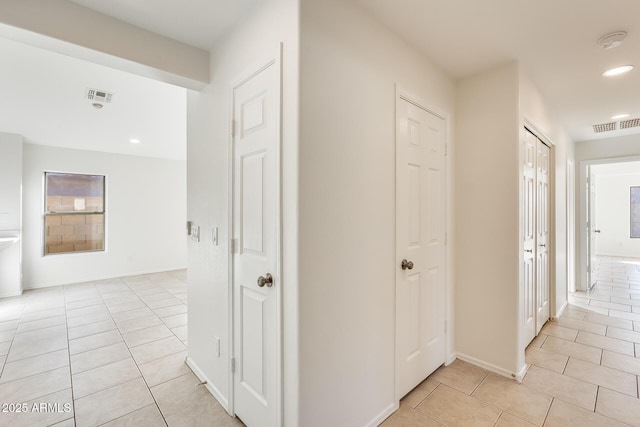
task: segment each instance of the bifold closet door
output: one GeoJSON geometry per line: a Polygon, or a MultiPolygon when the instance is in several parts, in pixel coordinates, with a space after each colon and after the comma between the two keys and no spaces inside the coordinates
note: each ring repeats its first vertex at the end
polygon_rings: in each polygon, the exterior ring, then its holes
{"type": "Polygon", "coordinates": [[[549,318],[550,309],[549,304],[549,188],[550,148],[530,132],[526,130],[523,145],[523,174],[522,178],[523,204],[522,222],[523,232],[523,277],[522,290],[524,294],[524,320],[523,329],[524,339],[527,344],[536,336],[549,318]]]}

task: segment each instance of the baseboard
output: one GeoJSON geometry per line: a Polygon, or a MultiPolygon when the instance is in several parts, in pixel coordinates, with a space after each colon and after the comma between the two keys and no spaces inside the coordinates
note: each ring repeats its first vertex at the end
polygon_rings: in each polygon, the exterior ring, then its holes
{"type": "Polygon", "coordinates": [[[20,292],[14,293],[6,293],[0,294],[0,299],[4,298],[8,298],[21,296],[23,292],[21,290],[20,292]]]}
{"type": "MultiPolygon", "coordinates": [[[[228,414],[229,410],[228,400],[224,396],[207,378],[197,365],[188,355],[185,359],[186,364],[201,381],[206,382],[204,385],[206,388],[212,395],[221,405],[228,414]]],[[[228,415],[234,416],[232,413],[228,415]]]]}
{"type": "Polygon", "coordinates": [[[174,271],[181,270],[185,270],[187,267],[177,267],[175,268],[171,268],[160,270],[148,270],[128,273],[122,274],[103,276],[93,276],[82,280],[77,282],[59,282],[38,285],[34,286],[23,286],[23,290],[32,290],[41,289],[58,286],[65,285],[88,282],[103,280],[114,279],[125,277],[147,274],[161,273],[174,271]]]}
{"type": "Polygon", "coordinates": [[[448,366],[455,361],[458,357],[456,352],[453,352],[445,362],[444,365],[447,366],[448,366]]]}
{"type": "Polygon", "coordinates": [[[522,383],[523,380],[530,366],[531,365],[525,364],[521,370],[517,373],[515,379],[518,383],[522,383]]]}
{"type": "Polygon", "coordinates": [[[564,312],[568,305],[568,301],[565,301],[563,305],[562,305],[560,309],[555,316],[552,316],[552,320],[556,320],[560,318],[564,312]]]}
{"type": "MultiPolygon", "coordinates": [[[[492,372],[511,379],[517,379],[520,373],[514,373],[504,369],[483,361],[470,356],[458,353],[457,358],[464,361],[472,364],[492,372]]],[[[522,377],[524,377],[524,373],[522,373],[522,377]]]]}
{"type": "Polygon", "coordinates": [[[399,406],[394,403],[392,403],[379,414],[366,424],[366,427],[375,427],[379,426],[382,422],[395,412],[399,407],[399,406]]]}

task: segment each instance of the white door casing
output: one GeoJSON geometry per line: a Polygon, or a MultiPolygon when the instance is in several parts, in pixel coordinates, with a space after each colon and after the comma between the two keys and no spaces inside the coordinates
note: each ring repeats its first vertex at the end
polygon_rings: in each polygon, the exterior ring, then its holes
{"type": "Polygon", "coordinates": [[[280,371],[279,367],[280,289],[280,183],[279,139],[280,135],[280,70],[278,61],[273,61],[233,88],[233,183],[232,198],[233,248],[232,263],[233,285],[233,410],[247,426],[278,426],[280,414],[280,371]]]}
{"type": "Polygon", "coordinates": [[[524,320],[523,331],[525,343],[529,343],[536,336],[536,322],[535,318],[536,312],[535,267],[535,244],[536,234],[535,227],[536,217],[535,213],[536,167],[537,138],[526,130],[523,142],[523,194],[524,202],[522,218],[523,223],[523,290],[525,303],[524,304],[524,320]]]}
{"type": "Polygon", "coordinates": [[[588,287],[591,288],[596,284],[598,263],[597,262],[597,233],[601,232],[597,230],[596,213],[596,199],[597,195],[596,190],[596,178],[592,166],[587,166],[588,179],[587,183],[588,201],[588,217],[587,230],[589,238],[588,252],[589,256],[588,287]]]}
{"type": "Polygon", "coordinates": [[[549,235],[549,181],[550,149],[541,141],[537,140],[536,191],[536,279],[536,336],[549,318],[550,309],[549,298],[549,246],[550,242],[549,235]]]}
{"type": "Polygon", "coordinates": [[[445,244],[446,220],[446,202],[445,121],[410,102],[399,97],[397,105],[396,164],[396,340],[398,397],[402,397],[445,362],[446,249],[445,244]],[[407,261],[405,268],[402,267],[403,259],[407,261]]]}

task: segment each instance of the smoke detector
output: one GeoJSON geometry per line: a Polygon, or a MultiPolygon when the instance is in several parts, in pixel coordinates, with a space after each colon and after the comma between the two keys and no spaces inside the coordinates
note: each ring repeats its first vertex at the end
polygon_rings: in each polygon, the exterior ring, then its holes
{"type": "Polygon", "coordinates": [[[623,31],[618,31],[616,32],[610,33],[603,36],[598,40],[598,45],[604,49],[612,49],[620,46],[627,35],[627,32],[623,31]]]}
{"type": "Polygon", "coordinates": [[[87,88],[86,95],[86,99],[91,102],[94,108],[98,109],[102,108],[106,104],[111,103],[114,94],[103,90],[92,88],[87,88]]]}

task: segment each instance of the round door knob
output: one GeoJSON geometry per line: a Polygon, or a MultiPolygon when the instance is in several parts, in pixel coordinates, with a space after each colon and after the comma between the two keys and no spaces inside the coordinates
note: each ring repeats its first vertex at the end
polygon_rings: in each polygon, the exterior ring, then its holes
{"type": "Polygon", "coordinates": [[[401,263],[401,266],[402,270],[406,270],[409,269],[409,270],[413,269],[414,265],[412,261],[408,261],[405,259],[403,259],[401,263]]]}
{"type": "Polygon", "coordinates": [[[264,287],[265,285],[269,287],[273,286],[273,278],[271,274],[267,273],[265,277],[261,276],[257,279],[257,283],[259,287],[264,287]]]}

